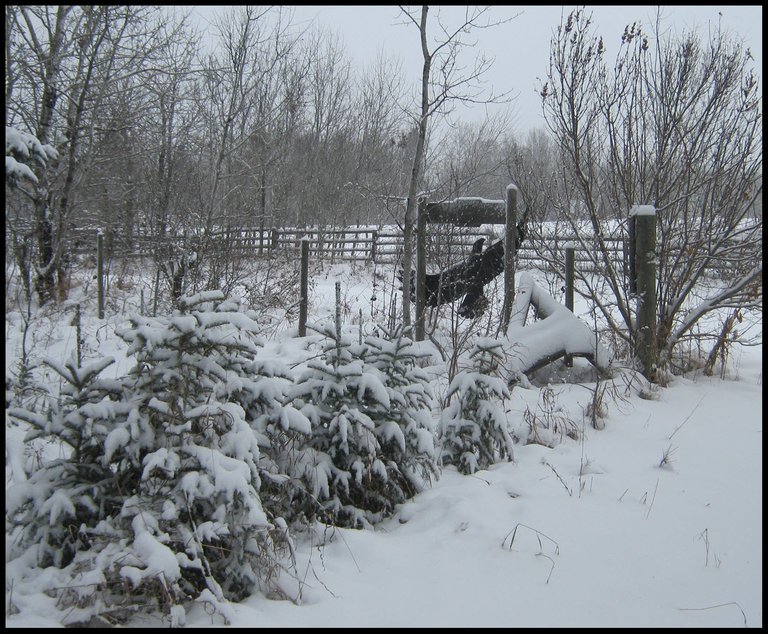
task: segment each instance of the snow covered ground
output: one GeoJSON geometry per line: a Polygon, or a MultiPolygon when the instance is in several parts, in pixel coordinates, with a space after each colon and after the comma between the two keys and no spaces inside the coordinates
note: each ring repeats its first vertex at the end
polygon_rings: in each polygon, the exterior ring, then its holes
{"type": "MultiPolygon", "coordinates": [[[[375,530],[321,529],[298,543],[296,577],[288,586],[299,599],[294,602],[255,596],[229,607],[232,627],[762,627],[762,350],[761,346],[732,350],[730,370],[724,379],[697,374],[675,377],[669,387],[641,394],[628,376],[621,373],[606,387],[604,429],[593,429],[586,413],[595,385],[577,358],[574,376],[582,382],[557,382],[530,388],[515,387],[505,406],[512,435],[525,438],[532,421],[541,426],[540,433],[552,435],[552,424],[579,432],[576,439],[563,435],[552,448],[539,444],[515,444],[515,460],[466,477],[448,466],[431,489],[415,497],[375,530]]],[[[338,265],[316,273],[311,287],[310,314],[313,319],[333,319],[334,281],[342,280],[346,329],[356,333],[361,309],[364,324],[385,293],[381,283],[373,287],[371,267],[338,265]]],[[[15,566],[6,569],[6,627],[54,627],[62,622],[54,600],[41,592],[41,578],[15,566]]],[[[113,285],[113,309],[105,322],[97,322],[87,288],[74,288],[73,298],[84,303],[84,327],[92,350],[118,356],[123,349],[112,333],[125,312],[138,304],[136,287],[122,292],[113,285]]],[[[32,354],[64,359],[72,352],[75,340],[71,307],[40,317],[26,343],[32,354]]],[[[286,317],[273,329],[264,353],[285,358],[299,354],[292,320],[286,317]]],[[[20,355],[23,320],[19,312],[6,313],[6,371],[14,369],[20,355]]],[[[21,462],[23,430],[6,425],[6,486],[21,462]]],[[[223,618],[200,603],[186,610],[187,627],[221,626],[223,618]]],[[[432,370],[438,395],[445,389],[444,369],[437,363],[432,370]]],[[[136,618],[132,626],[163,625],[151,619],[136,618]]],[[[128,370],[127,359],[109,369],[119,374],[128,370]]]]}

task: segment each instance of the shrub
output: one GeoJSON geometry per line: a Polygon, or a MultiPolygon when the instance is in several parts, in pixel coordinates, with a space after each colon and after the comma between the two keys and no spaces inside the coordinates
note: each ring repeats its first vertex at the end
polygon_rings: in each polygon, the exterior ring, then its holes
{"type": "Polygon", "coordinates": [[[415,365],[416,354],[411,343],[398,331],[393,341],[371,337],[361,346],[329,327],[318,329],[326,337],[321,357],[310,361],[307,368],[297,379],[290,396],[312,424],[312,434],[306,446],[297,453],[291,474],[302,479],[309,493],[319,504],[324,520],[340,526],[367,527],[390,515],[396,506],[423,488],[437,472],[430,418],[432,401],[426,377],[415,365]]]}
{"type": "Polygon", "coordinates": [[[446,398],[451,400],[441,415],[439,430],[442,463],[454,465],[461,473],[470,474],[502,460],[513,460],[513,443],[508,431],[506,414],[499,402],[510,396],[505,381],[495,375],[503,357],[501,343],[489,338],[480,338],[470,352],[471,368],[459,372],[450,383],[446,398]]]}

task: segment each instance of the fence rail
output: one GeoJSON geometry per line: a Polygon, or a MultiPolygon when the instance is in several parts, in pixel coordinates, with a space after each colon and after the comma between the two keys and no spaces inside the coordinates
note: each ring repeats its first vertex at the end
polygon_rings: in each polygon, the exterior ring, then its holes
{"type": "MultiPolygon", "coordinates": [[[[157,236],[135,235],[129,238],[110,231],[105,231],[104,248],[108,258],[149,257],[158,252],[186,248],[198,249],[203,247],[214,252],[224,252],[233,257],[250,257],[269,256],[286,252],[299,254],[302,241],[308,241],[309,255],[331,261],[368,261],[387,264],[396,264],[402,259],[404,236],[396,227],[378,226],[348,228],[243,228],[219,230],[203,235],[190,234],[157,236]]],[[[474,242],[480,238],[486,238],[486,247],[490,245],[493,236],[486,230],[475,228],[462,228],[449,231],[431,230],[428,240],[428,257],[437,254],[456,260],[467,255],[474,242]]],[[[553,260],[564,255],[565,246],[576,241],[575,237],[537,237],[528,237],[517,250],[518,261],[531,265],[547,265],[546,260],[531,245],[531,240],[546,241],[553,260]]],[[[70,242],[73,255],[85,256],[94,254],[97,229],[76,229],[70,232],[70,242]]],[[[619,238],[603,238],[609,252],[614,252],[618,262],[624,260],[624,241],[619,238]]],[[[593,260],[588,252],[577,247],[575,258],[577,266],[588,265],[593,260]]]]}
{"type": "MultiPolygon", "coordinates": [[[[158,254],[168,254],[177,249],[203,249],[208,253],[225,253],[229,256],[250,258],[269,257],[279,254],[299,255],[302,241],[309,241],[309,253],[313,258],[331,262],[364,261],[394,265],[402,262],[403,234],[395,225],[383,225],[342,228],[325,227],[293,228],[248,227],[217,230],[205,235],[198,234],[153,236],[139,234],[127,237],[114,231],[104,230],[104,257],[116,259],[151,257],[158,254]]],[[[549,270],[563,270],[566,246],[576,243],[575,263],[578,270],[595,272],[595,247],[588,242],[579,245],[575,236],[563,236],[539,232],[528,236],[517,251],[517,261],[522,267],[549,270]]],[[[429,230],[427,250],[428,266],[433,269],[455,263],[469,254],[472,244],[479,238],[486,238],[486,248],[498,236],[488,228],[452,228],[447,230],[441,225],[433,225],[429,230]]],[[[70,253],[75,256],[95,258],[97,228],[75,228],[68,233],[70,253]]],[[[603,236],[602,241],[617,266],[628,266],[628,256],[623,238],[603,236]]],[[[713,261],[708,268],[721,274],[732,270],[738,263],[713,261]]]]}

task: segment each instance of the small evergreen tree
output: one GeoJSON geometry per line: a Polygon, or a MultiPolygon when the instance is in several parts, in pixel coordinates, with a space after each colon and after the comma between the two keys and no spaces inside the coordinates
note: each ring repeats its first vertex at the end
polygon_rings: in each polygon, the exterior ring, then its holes
{"type": "MultiPolygon", "coordinates": [[[[258,393],[258,383],[251,380],[248,372],[259,347],[257,323],[218,290],[180,299],[180,310],[164,321],[134,318],[130,328],[121,334],[138,362],[129,375],[139,402],[125,426],[124,442],[113,455],[141,465],[141,477],[133,495],[123,504],[122,517],[130,517],[134,540],[167,546],[179,560],[178,585],[186,597],[208,589],[218,598],[241,600],[261,581],[269,580],[277,569],[277,544],[272,540],[280,535],[262,508],[260,500],[259,453],[257,438],[246,420],[245,411],[232,394],[258,393]]],[[[152,569],[151,562],[146,561],[142,576],[152,569]]]]}
{"type": "Polygon", "coordinates": [[[122,501],[115,475],[101,459],[111,423],[129,411],[114,401],[116,384],[99,379],[99,374],[113,363],[114,359],[109,357],[78,367],[70,362],[63,366],[48,358],[43,364],[54,370],[63,381],[58,396],[50,394],[23,407],[13,407],[8,410],[9,418],[29,424],[30,430],[24,439],[28,447],[38,440],[49,440],[60,444],[63,457],[42,461],[38,468],[30,470],[25,481],[15,483],[6,490],[6,511],[14,536],[10,558],[31,547],[35,548],[37,565],[41,567],[69,565],[78,551],[91,547],[87,531],[109,517],[119,513],[122,501]]]}
{"type": "Polygon", "coordinates": [[[506,414],[499,401],[509,397],[509,391],[504,381],[496,374],[503,360],[502,343],[489,338],[480,338],[470,352],[472,367],[457,374],[449,385],[447,397],[453,400],[441,415],[439,430],[442,463],[455,465],[461,473],[470,474],[502,460],[513,460],[513,443],[507,428],[506,414]]]}
{"type": "Polygon", "coordinates": [[[412,343],[399,329],[386,338],[369,337],[364,344],[357,344],[329,326],[316,330],[325,336],[322,358],[311,360],[291,391],[289,397],[312,423],[312,434],[307,444],[293,455],[289,473],[303,481],[308,497],[315,500],[321,519],[340,526],[367,527],[390,515],[396,506],[420,491],[438,474],[431,417],[432,398],[426,374],[416,367],[418,356],[412,343]]]}
{"type": "Polygon", "coordinates": [[[282,517],[290,523],[293,528],[299,529],[321,510],[317,500],[310,494],[300,478],[289,476],[296,471],[295,464],[297,456],[307,444],[312,432],[311,421],[292,404],[289,393],[294,383],[294,372],[277,360],[266,362],[255,360],[248,370],[256,389],[240,389],[229,396],[241,404],[250,425],[256,434],[260,450],[259,462],[261,481],[260,495],[264,509],[272,516],[282,517]]]}
{"type": "Polygon", "coordinates": [[[121,334],[137,362],[126,378],[110,381],[95,378],[112,361],[108,359],[80,368],[51,366],[66,380],[59,402],[51,401],[44,411],[15,410],[8,413],[34,427],[30,437],[49,436],[67,447],[67,456],[44,463],[36,473],[8,490],[7,516],[18,526],[19,548],[35,548],[41,565],[67,566],[69,562],[96,572],[96,579],[122,594],[126,583],[134,596],[160,602],[178,620],[183,601],[203,596],[214,603],[245,598],[259,584],[268,584],[278,570],[283,547],[290,548],[285,522],[267,514],[260,503],[259,450],[256,436],[239,401],[253,404],[263,393],[259,381],[249,376],[258,347],[257,323],[217,291],[180,299],[180,308],[169,317],[154,319],[135,317],[121,334]]]}
{"type": "Polygon", "coordinates": [[[404,327],[398,326],[392,331],[383,331],[384,337],[367,337],[366,342],[368,347],[366,357],[367,365],[381,371],[391,407],[377,407],[369,414],[375,423],[374,433],[379,441],[381,458],[386,466],[388,475],[386,496],[390,502],[390,507],[403,502],[424,489],[439,476],[432,413],[434,398],[429,383],[429,377],[416,363],[426,355],[418,352],[413,341],[404,335],[404,327]]]}
{"type": "Polygon", "coordinates": [[[388,506],[373,482],[387,480],[387,469],[379,457],[380,445],[374,432],[375,424],[368,413],[381,407],[389,408],[390,400],[379,370],[367,367],[362,359],[365,349],[329,326],[317,330],[326,337],[321,358],[310,360],[305,371],[299,375],[289,395],[312,423],[312,435],[307,445],[299,454],[294,468],[321,506],[325,521],[341,526],[355,527],[370,526],[384,516],[388,506]]]}

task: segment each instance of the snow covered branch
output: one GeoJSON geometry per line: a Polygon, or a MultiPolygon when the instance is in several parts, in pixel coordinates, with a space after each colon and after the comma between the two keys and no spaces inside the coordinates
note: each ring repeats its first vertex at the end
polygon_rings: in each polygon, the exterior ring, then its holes
{"type": "Polygon", "coordinates": [[[26,180],[38,184],[38,179],[30,167],[30,163],[36,163],[45,168],[50,160],[55,160],[59,157],[57,150],[49,144],[43,144],[34,135],[23,132],[13,127],[6,126],[5,130],[6,166],[6,180],[15,186],[26,180]]]}

